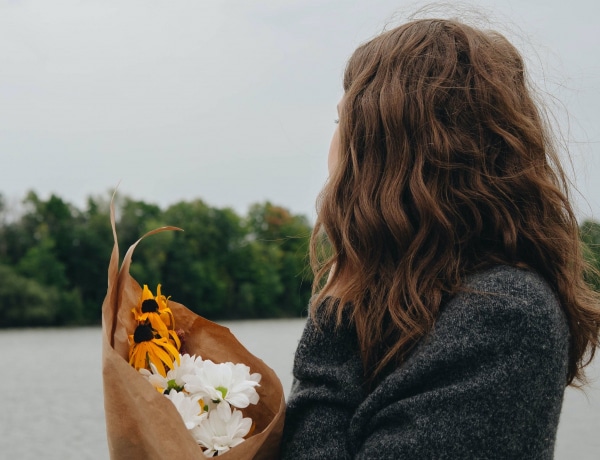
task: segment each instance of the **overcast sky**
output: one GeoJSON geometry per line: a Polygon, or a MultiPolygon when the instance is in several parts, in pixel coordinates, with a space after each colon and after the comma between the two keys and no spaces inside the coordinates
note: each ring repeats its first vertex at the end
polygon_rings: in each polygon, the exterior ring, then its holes
{"type": "MultiPolygon", "coordinates": [[[[45,198],[52,192],[81,207],[88,195],[104,195],[121,180],[120,193],[165,206],[180,200],[202,199],[212,206],[229,206],[244,214],[251,203],[268,200],[315,219],[314,201],[327,176],[326,159],[345,62],[357,45],[379,32],[388,22],[400,23],[417,5],[387,0],[168,0],[0,0],[0,153],[2,177],[0,192],[12,202],[22,199],[27,190],[33,189],[45,198]]],[[[600,3],[596,0],[522,0],[495,2],[479,0],[474,9],[486,8],[497,28],[507,34],[527,56],[538,84],[559,98],[554,104],[576,166],[572,175],[583,197],[576,196],[579,216],[600,218],[600,27],[600,3]]]]}

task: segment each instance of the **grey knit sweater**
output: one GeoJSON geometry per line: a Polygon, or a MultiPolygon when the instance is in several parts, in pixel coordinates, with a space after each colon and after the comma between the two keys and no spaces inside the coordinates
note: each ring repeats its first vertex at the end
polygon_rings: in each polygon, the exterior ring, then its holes
{"type": "Polygon", "coordinates": [[[553,291],[537,274],[511,267],[499,266],[470,277],[466,284],[470,289],[457,295],[444,305],[432,331],[419,345],[404,364],[391,373],[367,395],[361,390],[362,370],[355,334],[351,327],[336,329],[329,323],[317,328],[309,319],[297,350],[294,365],[294,384],[288,402],[282,446],[283,459],[551,459],[566,381],[568,354],[568,325],[553,291]]]}

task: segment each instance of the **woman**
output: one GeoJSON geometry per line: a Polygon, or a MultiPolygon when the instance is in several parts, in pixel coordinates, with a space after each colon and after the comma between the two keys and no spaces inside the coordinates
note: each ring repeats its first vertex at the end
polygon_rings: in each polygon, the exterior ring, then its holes
{"type": "Polygon", "coordinates": [[[583,369],[598,345],[600,314],[596,294],[586,285],[577,224],[566,190],[566,181],[551,137],[526,81],[522,59],[517,50],[500,34],[475,29],[454,20],[416,20],[386,32],[358,48],[349,60],[344,77],[344,95],[338,106],[340,121],[333,138],[329,158],[330,178],[322,193],[318,218],[312,239],[316,297],[312,303],[309,320],[297,350],[294,367],[295,382],[289,398],[283,444],[283,458],[472,459],[496,458],[551,459],[565,386],[583,380],[583,369]]]}

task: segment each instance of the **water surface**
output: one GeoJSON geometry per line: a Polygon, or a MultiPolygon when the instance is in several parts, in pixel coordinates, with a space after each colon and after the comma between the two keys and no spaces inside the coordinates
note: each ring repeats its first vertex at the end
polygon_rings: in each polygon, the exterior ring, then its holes
{"type": "MultiPolygon", "coordinates": [[[[101,364],[101,330],[97,328],[77,328],[73,329],[33,329],[0,331],[0,355],[2,366],[0,373],[0,458],[25,460],[52,459],[103,460],[108,458],[103,411],[101,364]]],[[[558,435],[555,458],[559,460],[597,460],[600,456],[600,366],[596,365],[590,374],[597,381],[584,391],[567,389],[558,435]]],[[[304,319],[232,322],[225,323],[247,348],[274,369],[280,378],[286,392],[290,389],[293,354],[303,327],[304,319]]]]}

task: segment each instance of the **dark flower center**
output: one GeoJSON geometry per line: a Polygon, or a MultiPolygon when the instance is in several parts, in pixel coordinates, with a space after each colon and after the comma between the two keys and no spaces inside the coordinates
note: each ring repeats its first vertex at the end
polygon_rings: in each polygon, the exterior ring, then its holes
{"type": "Polygon", "coordinates": [[[147,299],[142,302],[141,309],[143,313],[156,312],[157,312],[159,307],[158,304],[155,299],[147,299]]]}
{"type": "Polygon", "coordinates": [[[137,326],[134,332],[134,341],[137,343],[141,343],[147,341],[151,341],[154,337],[154,333],[151,325],[142,324],[137,326]]]}

